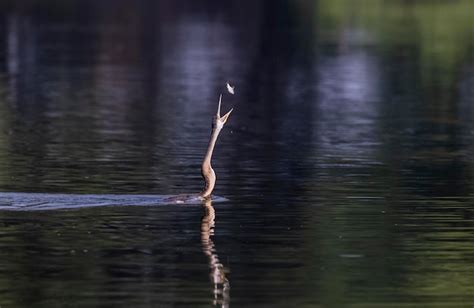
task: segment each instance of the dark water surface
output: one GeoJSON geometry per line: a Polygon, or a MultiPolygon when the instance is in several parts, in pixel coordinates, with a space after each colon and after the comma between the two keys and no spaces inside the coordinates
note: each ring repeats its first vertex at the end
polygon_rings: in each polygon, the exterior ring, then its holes
{"type": "MultiPolygon", "coordinates": [[[[235,108],[220,137],[213,162],[218,179],[215,193],[230,200],[224,203],[187,206],[115,206],[46,211],[0,211],[0,307],[151,307],[172,306],[205,307],[212,305],[274,307],[473,307],[474,299],[474,3],[469,0],[450,1],[350,1],[122,1],[8,1],[0,5],[0,192],[83,194],[172,194],[198,192],[202,185],[199,167],[207,144],[211,118],[225,80],[236,84],[236,96],[224,98],[224,109],[235,108]]],[[[0,193],[0,206],[8,206],[9,199],[0,193]]]]}

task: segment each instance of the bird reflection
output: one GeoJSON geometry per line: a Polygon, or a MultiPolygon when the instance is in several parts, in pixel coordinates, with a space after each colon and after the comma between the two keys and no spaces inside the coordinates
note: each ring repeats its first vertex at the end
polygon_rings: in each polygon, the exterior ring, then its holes
{"type": "Polygon", "coordinates": [[[228,280],[225,275],[226,270],[222,263],[221,264],[215,249],[215,246],[211,238],[214,234],[215,218],[215,210],[212,205],[211,199],[207,199],[203,202],[204,214],[201,223],[201,242],[203,251],[207,257],[210,270],[210,279],[213,287],[212,291],[214,296],[213,301],[213,306],[224,307],[229,307],[230,292],[230,285],[228,280]]]}

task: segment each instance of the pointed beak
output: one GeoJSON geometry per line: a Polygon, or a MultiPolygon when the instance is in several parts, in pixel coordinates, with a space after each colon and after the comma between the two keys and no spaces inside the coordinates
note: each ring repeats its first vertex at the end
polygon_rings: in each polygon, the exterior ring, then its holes
{"type": "Polygon", "coordinates": [[[222,100],[222,94],[220,94],[219,99],[218,107],[216,115],[218,119],[219,117],[220,119],[221,102],[222,100]]]}
{"type": "Polygon", "coordinates": [[[218,120],[225,124],[229,116],[233,110],[233,107],[231,110],[221,117],[220,115],[221,107],[222,97],[222,93],[219,98],[218,108],[217,111],[216,116],[218,120]]]}
{"type": "Polygon", "coordinates": [[[223,124],[225,124],[229,116],[233,110],[233,107],[232,109],[220,118],[220,120],[221,120],[223,124]]]}

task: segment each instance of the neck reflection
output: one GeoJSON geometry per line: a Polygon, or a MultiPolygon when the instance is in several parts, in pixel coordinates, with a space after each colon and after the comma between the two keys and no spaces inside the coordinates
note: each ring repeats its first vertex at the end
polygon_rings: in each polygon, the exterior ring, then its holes
{"type": "Polygon", "coordinates": [[[228,307],[230,298],[230,285],[225,275],[226,268],[220,262],[213,242],[211,238],[214,234],[215,218],[215,210],[210,199],[206,199],[203,203],[204,215],[201,222],[201,240],[203,252],[207,257],[210,270],[210,278],[213,288],[212,292],[214,296],[213,301],[213,305],[221,307],[228,307]]]}

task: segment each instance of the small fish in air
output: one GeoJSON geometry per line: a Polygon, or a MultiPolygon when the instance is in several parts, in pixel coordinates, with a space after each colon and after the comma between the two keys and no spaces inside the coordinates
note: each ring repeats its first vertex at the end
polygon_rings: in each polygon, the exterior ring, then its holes
{"type": "Polygon", "coordinates": [[[228,92],[231,94],[235,94],[234,90],[235,86],[231,86],[228,82],[226,84],[228,92]]]}

